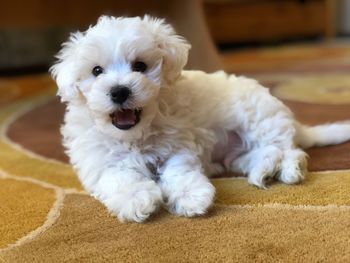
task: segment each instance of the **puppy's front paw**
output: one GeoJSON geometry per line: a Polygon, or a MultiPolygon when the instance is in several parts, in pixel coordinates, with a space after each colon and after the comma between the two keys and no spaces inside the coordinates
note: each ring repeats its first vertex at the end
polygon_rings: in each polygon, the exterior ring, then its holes
{"type": "Polygon", "coordinates": [[[143,222],[158,208],[162,201],[162,196],[161,191],[159,187],[155,182],[151,181],[145,182],[140,182],[131,186],[127,186],[124,192],[116,194],[111,198],[105,202],[110,211],[119,218],[120,221],[125,222],[143,222]]]}
{"type": "Polygon", "coordinates": [[[215,188],[210,182],[206,182],[200,185],[192,185],[194,186],[189,185],[185,187],[179,191],[177,191],[169,196],[167,204],[169,210],[174,214],[181,216],[191,217],[205,214],[213,202],[214,197],[215,193],[215,188]]]}

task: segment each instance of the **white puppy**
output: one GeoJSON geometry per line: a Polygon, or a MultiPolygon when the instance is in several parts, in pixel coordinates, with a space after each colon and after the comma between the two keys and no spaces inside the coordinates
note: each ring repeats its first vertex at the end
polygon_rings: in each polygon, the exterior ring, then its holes
{"type": "Polygon", "coordinates": [[[290,110],[254,80],[220,72],[209,74],[199,71],[183,71],[190,45],[162,20],[149,17],[121,18],[102,16],[96,24],[83,33],[73,33],[57,56],[58,62],[50,69],[58,85],[58,94],[68,106],[62,131],[68,155],[84,187],[122,221],[143,221],[163,203],[176,215],[191,216],[204,214],[213,201],[215,189],[206,176],[226,170],[247,174],[249,183],[263,188],[267,178],[273,177],[287,184],[296,183],[303,179],[306,171],[306,155],[299,147],[340,143],[350,139],[350,124],[338,124],[310,127],[303,126],[294,120],[290,110]]]}

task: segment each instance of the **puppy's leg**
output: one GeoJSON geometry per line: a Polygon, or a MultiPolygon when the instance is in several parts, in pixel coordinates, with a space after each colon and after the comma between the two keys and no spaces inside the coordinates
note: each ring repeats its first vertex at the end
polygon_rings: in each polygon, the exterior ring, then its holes
{"type": "MultiPolygon", "coordinates": [[[[230,103],[224,104],[227,108],[229,118],[224,122],[228,131],[237,130],[248,153],[246,153],[235,160],[227,168],[247,174],[249,182],[260,187],[264,187],[264,182],[266,178],[280,173],[280,181],[287,183],[295,183],[299,181],[303,178],[303,171],[305,166],[305,154],[301,151],[296,149],[296,134],[298,129],[297,124],[294,120],[292,112],[280,101],[271,95],[269,90],[252,80],[233,76],[229,76],[229,80],[232,84],[235,91],[232,97],[228,96],[230,103]]],[[[218,114],[218,118],[223,115],[218,114]]],[[[219,113],[223,112],[222,108],[219,113]]]]}
{"type": "Polygon", "coordinates": [[[280,167],[281,162],[283,157],[283,153],[277,146],[269,145],[271,146],[260,147],[253,150],[242,156],[237,159],[232,163],[231,170],[237,172],[242,172],[248,175],[248,182],[261,188],[265,188],[265,183],[267,179],[273,177],[280,167]]]}
{"type": "Polygon", "coordinates": [[[161,192],[158,186],[154,181],[146,179],[140,179],[138,175],[133,172],[118,171],[111,171],[105,173],[98,182],[99,186],[105,189],[109,187],[110,193],[104,192],[99,198],[113,214],[117,216],[122,222],[129,221],[141,222],[148,218],[158,207],[162,200],[161,192]],[[116,177],[120,177],[117,180],[116,177]]]}
{"type": "Polygon", "coordinates": [[[278,147],[272,145],[261,148],[258,148],[251,151],[235,160],[231,165],[230,170],[237,172],[242,172],[248,175],[248,182],[261,188],[265,188],[265,183],[268,178],[276,177],[280,181],[287,184],[292,184],[297,183],[304,179],[304,176],[307,171],[307,154],[300,149],[290,148],[284,149],[282,150],[278,147]]]}
{"type": "Polygon", "coordinates": [[[304,175],[306,174],[307,170],[307,154],[303,151],[300,149],[286,149],[288,150],[284,150],[283,156],[284,156],[283,160],[281,164],[280,171],[277,177],[281,182],[288,184],[292,184],[297,183],[304,179],[304,175]]]}
{"type": "Polygon", "coordinates": [[[93,196],[101,201],[108,209],[112,214],[117,216],[122,221],[130,221],[141,222],[148,218],[159,206],[162,201],[162,194],[160,188],[152,179],[147,176],[148,169],[143,163],[141,157],[139,159],[126,157],[124,160],[120,161],[111,160],[103,164],[99,161],[96,168],[92,162],[85,164],[83,169],[79,173],[81,180],[85,187],[93,196]]]}
{"type": "Polygon", "coordinates": [[[203,170],[200,161],[197,157],[187,152],[185,153],[180,153],[173,156],[165,163],[161,170],[160,186],[168,208],[171,212],[177,215],[190,217],[204,214],[212,203],[214,198],[215,190],[213,186],[208,179],[203,173],[203,170]]]}

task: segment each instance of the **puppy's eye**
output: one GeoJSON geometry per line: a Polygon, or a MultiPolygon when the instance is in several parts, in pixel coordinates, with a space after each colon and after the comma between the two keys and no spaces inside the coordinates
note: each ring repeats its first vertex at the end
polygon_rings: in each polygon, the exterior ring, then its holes
{"type": "Polygon", "coordinates": [[[132,70],[138,72],[145,72],[147,70],[147,66],[144,62],[140,61],[137,61],[133,63],[132,66],[132,70]]]}
{"type": "Polygon", "coordinates": [[[99,75],[103,73],[103,68],[101,66],[97,66],[93,68],[92,73],[93,75],[97,77],[99,75]]]}

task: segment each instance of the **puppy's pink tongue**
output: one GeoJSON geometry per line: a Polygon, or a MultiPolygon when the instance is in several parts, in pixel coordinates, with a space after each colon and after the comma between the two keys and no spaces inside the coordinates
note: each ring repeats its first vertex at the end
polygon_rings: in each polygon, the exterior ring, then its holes
{"type": "Polygon", "coordinates": [[[114,117],[114,122],[118,124],[119,125],[134,125],[136,122],[136,116],[134,112],[134,110],[128,109],[122,109],[124,110],[115,112],[114,117]]]}

